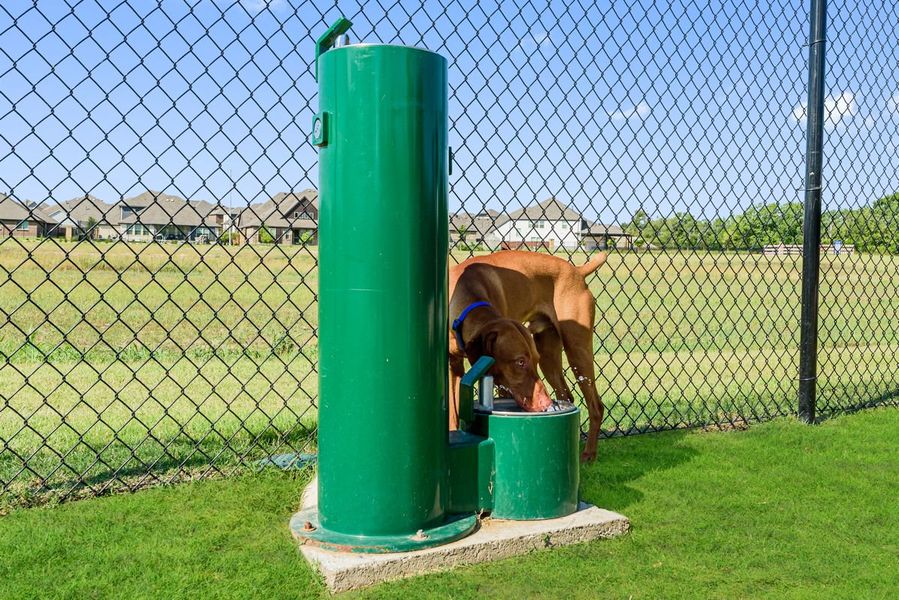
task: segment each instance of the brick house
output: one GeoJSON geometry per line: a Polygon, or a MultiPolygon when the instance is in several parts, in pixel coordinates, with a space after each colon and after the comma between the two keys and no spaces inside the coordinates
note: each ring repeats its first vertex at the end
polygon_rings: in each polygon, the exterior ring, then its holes
{"type": "Polygon", "coordinates": [[[215,241],[221,231],[211,213],[217,206],[203,200],[186,200],[177,196],[149,190],[141,194],[121,200],[112,208],[119,213],[113,213],[117,218],[117,227],[120,238],[128,242],[165,241],[215,241]]]}
{"type": "Polygon", "coordinates": [[[114,205],[110,215],[115,225],[119,238],[125,241],[215,241],[222,230],[213,213],[218,206],[205,201],[189,201],[173,195],[152,191],[147,191],[136,196],[122,200],[114,205]]]}
{"type": "Polygon", "coordinates": [[[51,216],[46,213],[42,207],[33,203],[24,204],[0,193],[0,238],[9,237],[19,237],[23,238],[42,237],[57,223],[51,216]]]}
{"type": "Polygon", "coordinates": [[[251,205],[240,214],[239,228],[244,241],[251,244],[260,243],[270,237],[274,243],[283,244],[317,243],[318,201],[318,191],[310,189],[299,192],[280,192],[261,205],[251,205]]]}
{"type": "Polygon", "coordinates": [[[89,194],[85,194],[60,203],[56,206],[48,209],[50,216],[56,220],[57,224],[49,234],[64,236],[67,240],[76,239],[118,239],[118,231],[115,225],[111,223],[110,219],[115,212],[114,207],[89,194]]]}
{"type": "Polygon", "coordinates": [[[449,243],[451,248],[458,247],[476,247],[483,244],[485,235],[492,229],[494,222],[500,214],[496,211],[488,209],[476,214],[472,214],[462,210],[450,215],[449,243]]]}
{"type": "Polygon", "coordinates": [[[57,222],[57,226],[46,234],[82,239],[118,239],[135,242],[164,241],[214,241],[230,222],[226,217],[231,211],[221,206],[204,201],[191,201],[169,194],[149,190],[135,196],[123,199],[114,204],[108,204],[88,194],[62,202],[52,209],[51,215],[57,222]]]}

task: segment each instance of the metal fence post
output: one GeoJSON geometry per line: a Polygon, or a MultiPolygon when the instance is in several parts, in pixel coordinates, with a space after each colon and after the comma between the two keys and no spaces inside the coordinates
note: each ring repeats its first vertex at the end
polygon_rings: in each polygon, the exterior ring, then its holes
{"type": "Polygon", "coordinates": [[[806,167],[803,231],[803,256],[798,407],[798,415],[801,420],[811,423],[815,421],[816,393],[819,274],[821,226],[821,195],[822,183],[825,56],[826,21],[826,0],[810,0],[809,70],[808,81],[806,167]]]}

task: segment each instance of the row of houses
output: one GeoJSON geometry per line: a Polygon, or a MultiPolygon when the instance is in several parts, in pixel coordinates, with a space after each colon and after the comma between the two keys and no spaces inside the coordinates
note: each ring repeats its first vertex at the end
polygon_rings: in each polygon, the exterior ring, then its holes
{"type": "MultiPolygon", "coordinates": [[[[85,238],[136,242],[163,241],[210,242],[224,238],[235,243],[253,243],[268,242],[291,244],[317,242],[318,194],[314,189],[300,192],[279,193],[264,203],[237,209],[202,201],[189,201],[173,195],[150,191],[109,204],[89,194],[54,204],[22,204],[0,194],[0,236],[85,238]]],[[[546,200],[510,213],[501,213],[491,210],[476,214],[458,212],[450,218],[450,239],[453,244],[492,249],[603,249],[608,248],[633,249],[633,237],[617,226],[588,221],[581,215],[552,196],[546,200]]]]}
{"type": "Polygon", "coordinates": [[[266,202],[238,209],[202,201],[189,201],[174,195],[150,191],[109,204],[91,195],[82,196],[54,204],[21,203],[0,194],[0,237],[64,237],[68,239],[122,240],[131,242],[172,241],[211,242],[225,237],[236,242],[316,243],[318,210],[316,190],[306,190],[298,193],[278,193],[266,202]]]}

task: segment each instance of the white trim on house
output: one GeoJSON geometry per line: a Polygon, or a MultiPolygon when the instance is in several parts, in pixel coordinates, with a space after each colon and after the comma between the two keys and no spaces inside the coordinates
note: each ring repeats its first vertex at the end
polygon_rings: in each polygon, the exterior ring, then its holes
{"type": "Polygon", "coordinates": [[[581,245],[581,233],[584,228],[584,221],[581,215],[566,206],[553,196],[544,201],[501,216],[484,239],[493,250],[503,247],[514,247],[518,245],[541,246],[551,250],[559,248],[576,249],[581,245]]]}

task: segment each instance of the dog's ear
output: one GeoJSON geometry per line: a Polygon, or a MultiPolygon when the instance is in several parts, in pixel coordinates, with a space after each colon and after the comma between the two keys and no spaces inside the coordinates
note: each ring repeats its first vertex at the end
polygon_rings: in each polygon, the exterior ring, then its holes
{"type": "Polygon", "coordinates": [[[527,342],[530,354],[534,357],[535,363],[539,362],[539,354],[533,334],[529,328],[520,323],[516,322],[516,326],[523,338],[527,342]]]}
{"type": "Polygon", "coordinates": [[[493,356],[493,352],[499,332],[488,324],[481,328],[472,339],[465,344],[465,352],[467,357],[472,364],[478,360],[482,355],[493,356]]]}

